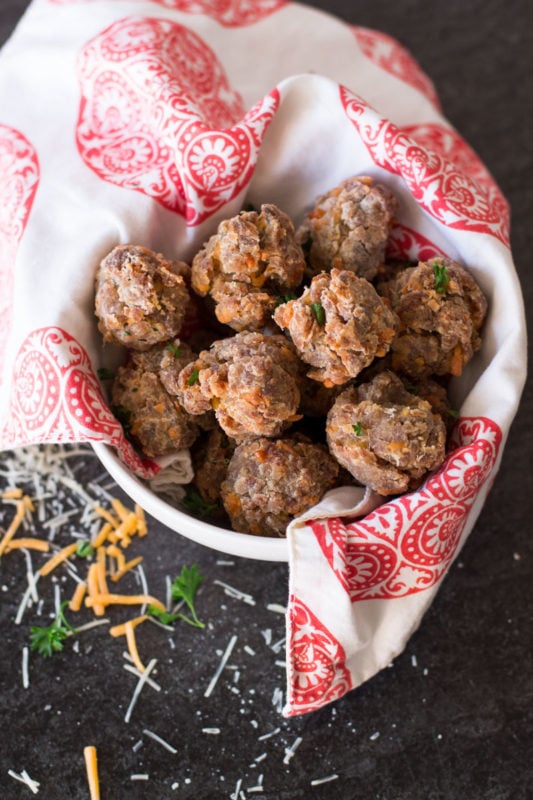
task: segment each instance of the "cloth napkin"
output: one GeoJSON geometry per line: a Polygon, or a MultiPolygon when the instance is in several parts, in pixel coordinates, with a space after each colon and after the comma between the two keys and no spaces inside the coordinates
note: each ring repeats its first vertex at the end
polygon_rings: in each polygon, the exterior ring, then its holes
{"type": "Polygon", "coordinates": [[[245,203],[275,202],[298,223],[316,196],[353,174],[369,175],[392,188],[401,203],[391,242],[391,254],[413,260],[444,254],[468,266],[490,303],[481,351],[452,386],[452,400],[461,410],[446,463],[417,491],[387,502],[361,490],[343,487],[288,529],[290,588],[287,617],[287,716],[315,710],[370,678],[404,648],[473,526],[498,467],[525,378],[525,327],[521,295],[509,248],[509,208],[499,189],[478,157],[441,114],[433,85],[401,45],[383,33],[348,25],[328,14],[282,0],[151,0],[34,0],[0,57],[0,449],[45,442],[107,442],[115,447],[134,473],[148,480],[160,472],[160,464],[137,457],[105,402],[96,370],[117,358],[111,347],[103,352],[93,313],[95,269],[103,256],[119,243],[143,244],[172,258],[189,259],[223,219],[235,215],[245,203]]]}

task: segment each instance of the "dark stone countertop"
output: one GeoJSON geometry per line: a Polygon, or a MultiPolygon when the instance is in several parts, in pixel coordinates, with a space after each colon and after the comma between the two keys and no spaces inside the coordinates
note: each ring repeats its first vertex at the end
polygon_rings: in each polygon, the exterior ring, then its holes
{"type": "MultiPolygon", "coordinates": [[[[228,558],[181,538],[153,522],[144,548],[151,589],[161,595],[166,573],[196,561],[206,579],[198,604],[209,625],[204,634],[184,624],[172,635],[151,625],[139,645],[146,660],[156,654],[158,691],[146,686],[128,724],[123,719],[137,679],[122,669],[122,646],[98,627],[51,659],[30,658],[30,686],[22,688],[21,653],[28,640],[29,613],[15,626],[14,617],[26,585],[24,557],[0,563],[0,798],[7,800],[30,797],[32,791],[7,775],[24,769],[42,785],[38,796],[48,800],[81,800],[89,797],[82,755],[83,746],[91,742],[98,747],[103,800],[258,798],[269,800],[523,800],[531,797],[532,695],[532,454],[532,387],[530,378],[503,457],[502,466],[479,520],[417,632],[392,666],[341,700],[312,715],[285,721],[279,713],[279,699],[284,687],[283,651],[274,646],[284,637],[284,617],[266,606],[287,603],[287,566],[228,558]],[[239,642],[210,698],[203,696],[233,632],[239,642]],[[226,595],[218,580],[235,586],[254,597],[255,606],[226,595]],[[173,754],[144,732],[152,730],[176,748],[173,754]],[[335,781],[312,783],[336,775],[335,781]],[[285,752],[296,744],[292,757],[285,752]]],[[[533,72],[529,0],[450,0],[446,3],[339,0],[313,4],[354,23],[391,33],[407,47],[436,84],[444,112],[492,172],[513,207],[512,244],[529,320],[533,304],[529,241],[532,225],[532,120],[533,72]]],[[[77,477],[110,482],[89,449],[71,461],[77,477]]],[[[0,41],[4,41],[28,4],[23,0],[4,0],[0,12],[0,41]]],[[[53,602],[53,582],[41,592],[46,603],[53,602]]]]}

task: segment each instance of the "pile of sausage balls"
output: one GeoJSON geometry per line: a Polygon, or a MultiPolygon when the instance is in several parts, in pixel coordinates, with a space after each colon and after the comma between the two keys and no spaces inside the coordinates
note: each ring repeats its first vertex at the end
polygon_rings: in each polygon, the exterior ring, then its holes
{"type": "Polygon", "coordinates": [[[191,490],[216,524],[230,524],[235,530],[265,536],[284,536],[289,522],[317,503],[330,488],[349,483],[367,486],[385,497],[415,489],[443,461],[453,414],[445,389],[451,376],[458,376],[479,347],[487,303],[473,277],[460,264],[443,257],[412,265],[386,262],[386,250],[398,203],[389,189],[362,175],[346,180],[317,199],[298,229],[284,212],[271,203],[224,220],[188,265],[136,245],[118,245],[102,260],[97,271],[95,309],[103,341],[122,345],[126,358],[111,382],[112,407],[129,437],[148,458],[190,447],[195,474],[191,490]]]}

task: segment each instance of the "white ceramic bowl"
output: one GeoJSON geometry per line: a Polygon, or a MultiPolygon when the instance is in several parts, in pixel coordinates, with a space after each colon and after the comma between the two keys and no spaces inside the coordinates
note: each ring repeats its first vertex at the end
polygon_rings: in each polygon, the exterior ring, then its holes
{"type": "Polygon", "coordinates": [[[156,519],[171,529],[196,542],[231,555],[270,561],[288,561],[287,540],[256,536],[221,528],[195,518],[181,511],[157,495],[140,479],[133,474],[118,457],[114,448],[102,443],[93,442],[92,447],[102,464],[114,480],[131,498],[156,519]]]}

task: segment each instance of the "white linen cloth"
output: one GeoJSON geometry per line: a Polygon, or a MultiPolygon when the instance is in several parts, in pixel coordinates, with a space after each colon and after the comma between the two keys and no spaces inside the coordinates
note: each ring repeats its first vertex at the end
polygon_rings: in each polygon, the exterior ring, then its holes
{"type": "Polygon", "coordinates": [[[375,507],[375,498],[351,489],[334,493],[288,530],[290,586],[287,620],[287,716],[317,709],[372,676],[404,647],[473,526],[498,467],[503,446],[520,397],[525,375],[525,327],[520,290],[509,247],[509,215],[506,201],[483,164],[441,114],[433,86],[406,51],[386,34],[355,27],[303,5],[272,0],[152,0],[34,0],[0,58],[0,448],[55,441],[104,441],[116,446],[133,472],[150,479],[159,467],[136,456],[105,402],[96,369],[113,364],[113,348],[102,348],[93,313],[95,267],[117,243],[140,243],[173,258],[189,259],[222,219],[233,215],[246,203],[275,202],[298,223],[317,195],[353,174],[366,174],[389,186],[399,196],[400,208],[390,247],[396,256],[425,259],[441,252],[467,265],[490,301],[482,349],[451,389],[461,416],[455,428],[455,447],[441,469],[418,491],[375,507]]]}

